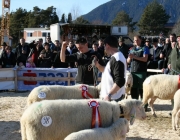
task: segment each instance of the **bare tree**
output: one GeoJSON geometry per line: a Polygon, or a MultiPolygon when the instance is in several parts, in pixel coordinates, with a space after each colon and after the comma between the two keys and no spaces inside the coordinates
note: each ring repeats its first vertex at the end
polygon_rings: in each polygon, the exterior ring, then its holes
{"type": "Polygon", "coordinates": [[[72,16],[72,20],[76,20],[76,18],[78,18],[80,16],[81,12],[81,10],[78,5],[73,5],[71,10],[72,16]]]}

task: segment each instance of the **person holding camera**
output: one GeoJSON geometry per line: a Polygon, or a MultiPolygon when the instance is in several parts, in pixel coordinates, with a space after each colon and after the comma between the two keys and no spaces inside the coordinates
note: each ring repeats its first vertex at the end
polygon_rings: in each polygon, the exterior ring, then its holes
{"type": "Polygon", "coordinates": [[[65,54],[68,44],[68,42],[64,41],[62,44],[62,46],[60,54],[60,58],[61,62],[71,63],[72,62],[76,62],[77,64],[77,69],[76,84],[81,84],[96,85],[97,83],[94,71],[93,72],[93,67],[95,66],[102,72],[104,68],[104,64],[100,55],[98,52],[94,52],[93,50],[89,50],[87,41],[84,37],[80,37],[82,38],[77,39],[75,44],[78,50],[78,52],[71,54],[67,55],[65,54]],[[93,60],[95,60],[96,58],[99,63],[96,63],[95,61],[95,65],[92,64],[93,60]]]}
{"type": "Polygon", "coordinates": [[[51,68],[52,64],[52,53],[49,47],[49,43],[44,43],[44,48],[40,53],[39,58],[38,56],[39,63],[39,67],[42,68],[51,68]]]}

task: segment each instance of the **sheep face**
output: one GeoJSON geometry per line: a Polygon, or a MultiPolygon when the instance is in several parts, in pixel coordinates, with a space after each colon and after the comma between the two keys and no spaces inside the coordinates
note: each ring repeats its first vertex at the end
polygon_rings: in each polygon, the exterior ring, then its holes
{"type": "Polygon", "coordinates": [[[134,125],[133,124],[135,120],[135,118],[140,119],[138,120],[143,120],[147,117],[146,116],[145,110],[143,105],[141,104],[142,105],[137,105],[133,106],[131,110],[129,115],[130,117],[130,125],[134,125]]]}
{"type": "Polygon", "coordinates": [[[131,73],[129,72],[127,72],[126,75],[126,82],[125,86],[128,88],[132,87],[133,83],[133,78],[131,73]]]}

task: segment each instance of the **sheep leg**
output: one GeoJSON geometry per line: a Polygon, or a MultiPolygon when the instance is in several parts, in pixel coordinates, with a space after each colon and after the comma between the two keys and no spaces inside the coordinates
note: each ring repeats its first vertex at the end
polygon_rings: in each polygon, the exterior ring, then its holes
{"type": "Polygon", "coordinates": [[[155,111],[153,105],[156,99],[156,97],[152,97],[149,102],[149,107],[150,105],[151,111],[153,116],[156,117],[155,111]]]}
{"type": "Polygon", "coordinates": [[[178,111],[177,109],[173,109],[172,114],[172,126],[173,130],[176,130],[175,118],[178,111]]]}
{"type": "Polygon", "coordinates": [[[179,128],[179,124],[178,126],[179,121],[180,109],[176,114],[175,119],[175,123],[176,129],[179,128]]]}

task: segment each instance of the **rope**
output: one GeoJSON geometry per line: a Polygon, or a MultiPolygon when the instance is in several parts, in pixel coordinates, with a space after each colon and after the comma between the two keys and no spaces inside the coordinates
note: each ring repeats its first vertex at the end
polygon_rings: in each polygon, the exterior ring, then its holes
{"type": "Polygon", "coordinates": [[[174,72],[179,75],[180,73],[180,72],[177,71],[171,68],[170,70],[174,72]]]}

